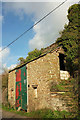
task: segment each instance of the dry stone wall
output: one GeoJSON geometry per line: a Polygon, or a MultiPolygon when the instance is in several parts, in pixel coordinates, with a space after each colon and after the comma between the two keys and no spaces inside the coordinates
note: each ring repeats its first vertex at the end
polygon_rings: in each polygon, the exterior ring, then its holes
{"type": "Polygon", "coordinates": [[[64,99],[61,99],[64,93],[65,92],[51,92],[50,101],[49,100],[50,109],[55,110],[61,111],[64,110],[68,111],[68,107],[67,107],[64,99]]]}
{"type": "Polygon", "coordinates": [[[8,84],[8,100],[11,106],[15,106],[15,87],[16,77],[15,70],[9,73],[8,84]]]}

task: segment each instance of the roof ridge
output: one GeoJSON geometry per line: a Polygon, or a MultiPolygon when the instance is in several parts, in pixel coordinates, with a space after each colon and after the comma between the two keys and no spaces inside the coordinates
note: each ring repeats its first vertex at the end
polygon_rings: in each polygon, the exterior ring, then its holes
{"type": "Polygon", "coordinates": [[[25,65],[37,59],[39,59],[41,57],[45,56],[47,54],[53,51],[54,52],[56,50],[56,48],[60,48],[61,46],[57,46],[57,47],[55,47],[54,49],[52,49],[49,51],[35,58],[36,58],[30,61],[23,64],[20,66],[14,68],[14,69],[8,71],[10,72],[14,70],[18,69],[22,67],[25,65]],[[54,51],[53,50],[54,50],[54,51]]]}

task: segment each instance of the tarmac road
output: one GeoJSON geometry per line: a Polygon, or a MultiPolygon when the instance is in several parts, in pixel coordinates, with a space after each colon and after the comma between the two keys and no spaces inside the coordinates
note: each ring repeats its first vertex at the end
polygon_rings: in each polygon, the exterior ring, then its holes
{"type": "Polygon", "coordinates": [[[3,110],[2,111],[2,118],[27,118],[29,117],[19,115],[15,113],[3,110]]]}

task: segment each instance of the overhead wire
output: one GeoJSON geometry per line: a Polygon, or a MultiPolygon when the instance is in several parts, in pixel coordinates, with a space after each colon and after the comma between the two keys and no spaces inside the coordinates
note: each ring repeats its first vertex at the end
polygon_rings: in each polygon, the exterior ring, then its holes
{"type": "Polygon", "coordinates": [[[25,31],[14,40],[2,49],[0,52],[7,48],[8,47],[20,38],[29,31],[35,26],[43,20],[52,13],[62,5],[68,0],[66,0],[60,4],[52,10],[47,14],[34,24],[28,29],[25,31]]]}

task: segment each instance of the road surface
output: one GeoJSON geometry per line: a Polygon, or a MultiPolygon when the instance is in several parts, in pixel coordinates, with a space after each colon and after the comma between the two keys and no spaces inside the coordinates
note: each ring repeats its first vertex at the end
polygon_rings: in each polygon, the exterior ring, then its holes
{"type": "Polygon", "coordinates": [[[17,114],[16,113],[3,110],[2,111],[2,118],[28,118],[28,117],[17,114]]]}

